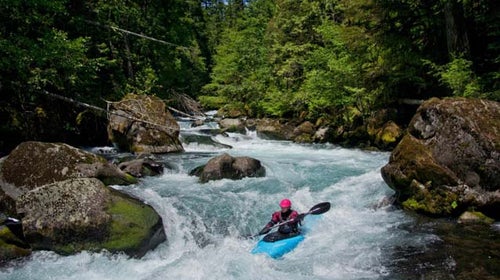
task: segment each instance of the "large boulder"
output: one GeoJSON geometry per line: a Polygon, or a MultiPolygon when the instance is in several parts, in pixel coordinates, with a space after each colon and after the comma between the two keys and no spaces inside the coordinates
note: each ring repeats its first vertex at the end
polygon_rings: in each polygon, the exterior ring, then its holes
{"type": "Polygon", "coordinates": [[[122,171],[102,157],[62,143],[49,143],[31,141],[24,142],[17,146],[6,158],[2,159],[0,166],[0,199],[0,210],[10,215],[14,215],[13,208],[17,197],[28,191],[43,185],[72,178],[78,178],[85,177],[98,178],[106,184],[120,184],[124,185],[129,184],[136,183],[137,179],[130,175],[122,171]]]}
{"type": "Polygon", "coordinates": [[[157,97],[153,96],[128,94],[119,102],[115,102],[110,106],[108,132],[109,139],[122,150],[137,153],[161,153],[180,152],[184,150],[179,139],[180,126],[173,117],[166,109],[165,103],[157,97]]]}
{"type": "Polygon", "coordinates": [[[246,128],[244,119],[234,118],[223,118],[225,119],[221,119],[218,123],[221,128],[223,131],[228,132],[232,132],[245,133],[246,128]]]}
{"type": "Polygon", "coordinates": [[[392,153],[388,164],[382,168],[381,172],[386,183],[396,191],[396,200],[406,208],[427,214],[440,216],[457,215],[470,207],[500,219],[500,102],[475,99],[454,98],[440,99],[434,98],[427,101],[420,106],[410,123],[406,134],[392,153]]]}
{"type": "Polygon", "coordinates": [[[94,178],[80,178],[67,180],[45,185],[29,191],[20,196],[16,202],[17,214],[22,217],[22,224],[25,238],[34,250],[50,250],[63,254],[70,254],[85,250],[97,251],[105,249],[111,252],[124,252],[135,257],[140,257],[166,239],[161,217],[156,213],[154,209],[138,200],[105,186],[102,182],[94,178]]]}
{"type": "Polygon", "coordinates": [[[315,125],[308,121],[306,121],[294,128],[293,133],[293,141],[299,143],[311,143],[315,134],[316,130],[315,125]]]}
{"type": "Polygon", "coordinates": [[[287,140],[292,140],[294,137],[293,133],[295,126],[289,123],[282,120],[265,118],[257,120],[256,129],[258,136],[266,139],[287,140]]]}
{"type": "Polygon", "coordinates": [[[236,180],[246,177],[261,177],[265,176],[265,169],[261,164],[259,160],[248,157],[233,157],[226,153],[213,158],[208,161],[207,164],[196,168],[191,171],[190,175],[198,176],[203,183],[213,180],[217,180],[225,178],[236,180]]]}
{"type": "Polygon", "coordinates": [[[128,174],[121,171],[115,166],[102,157],[94,154],[71,146],[63,143],[48,143],[32,141],[20,143],[3,161],[0,168],[2,181],[20,188],[33,188],[57,181],[65,180],[70,178],[91,177],[101,179],[104,183],[115,184],[132,184],[138,182],[135,178],[128,174]]]}

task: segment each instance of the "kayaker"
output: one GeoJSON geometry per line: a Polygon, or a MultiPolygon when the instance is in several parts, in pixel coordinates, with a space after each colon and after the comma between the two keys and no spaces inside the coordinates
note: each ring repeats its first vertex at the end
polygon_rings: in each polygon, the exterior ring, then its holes
{"type": "Polygon", "coordinates": [[[297,211],[296,211],[291,208],[292,204],[289,199],[282,199],[279,204],[281,210],[273,213],[271,220],[258,234],[266,234],[271,230],[274,225],[288,221],[290,221],[279,226],[278,231],[283,234],[287,234],[296,233],[300,231],[298,226],[300,226],[301,218],[297,211]]]}

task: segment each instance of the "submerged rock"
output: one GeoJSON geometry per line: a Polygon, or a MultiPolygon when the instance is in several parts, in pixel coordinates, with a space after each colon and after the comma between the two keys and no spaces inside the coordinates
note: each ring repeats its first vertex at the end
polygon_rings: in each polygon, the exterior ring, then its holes
{"type": "Polygon", "coordinates": [[[118,166],[121,170],[130,174],[137,178],[148,176],[155,176],[163,174],[164,166],[160,163],[150,158],[138,158],[140,159],[135,159],[123,162],[121,162],[118,166]]]}
{"type": "Polygon", "coordinates": [[[181,138],[184,144],[188,145],[203,146],[207,146],[222,149],[232,149],[232,146],[225,144],[222,143],[214,139],[214,137],[210,135],[198,134],[186,134],[188,133],[181,135],[181,138]]]}
{"type": "Polygon", "coordinates": [[[457,215],[468,208],[473,207],[495,218],[500,219],[500,103],[492,101],[475,99],[453,98],[442,99],[433,98],[422,104],[411,121],[406,134],[392,153],[388,164],[381,169],[383,178],[388,185],[395,190],[397,199],[405,208],[431,215],[443,216],[450,215],[457,215]]]}
{"type": "Polygon", "coordinates": [[[200,166],[191,171],[190,175],[198,176],[203,183],[212,180],[217,180],[225,178],[236,180],[246,177],[261,177],[265,176],[265,168],[261,165],[260,161],[249,157],[233,157],[226,153],[213,158],[208,161],[206,165],[200,166]]]}

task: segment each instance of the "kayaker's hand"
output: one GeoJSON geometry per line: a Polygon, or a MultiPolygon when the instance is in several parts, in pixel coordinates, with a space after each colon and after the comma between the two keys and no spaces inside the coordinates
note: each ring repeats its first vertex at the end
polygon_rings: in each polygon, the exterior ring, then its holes
{"type": "Polygon", "coordinates": [[[269,226],[268,228],[267,226],[263,228],[259,233],[259,235],[262,235],[267,233],[271,230],[269,226]]]}
{"type": "Polygon", "coordinates": [[[296,220],[301,221],[304,219],[305,215],[304,213],[300,214],[299,214],[296,219],[296,220]]]}

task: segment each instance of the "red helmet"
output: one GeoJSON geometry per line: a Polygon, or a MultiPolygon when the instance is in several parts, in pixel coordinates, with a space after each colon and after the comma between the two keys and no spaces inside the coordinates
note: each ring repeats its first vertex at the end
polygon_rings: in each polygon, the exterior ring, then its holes
{"type": "Polygon", "coordinates": [[[285,199],[281,200],[281,201],[279,205],[281,207],[291,207],[291,201],[288,199],[285,199]]]}

